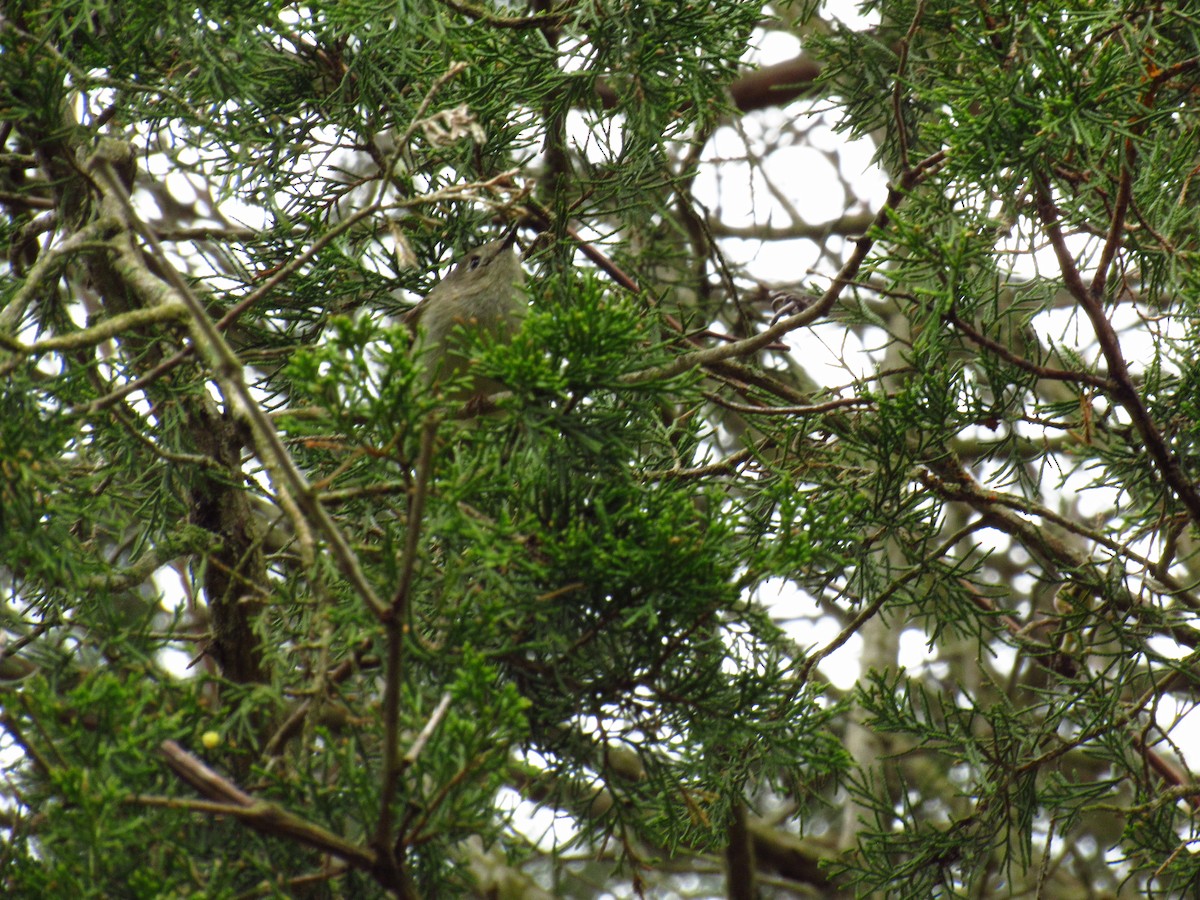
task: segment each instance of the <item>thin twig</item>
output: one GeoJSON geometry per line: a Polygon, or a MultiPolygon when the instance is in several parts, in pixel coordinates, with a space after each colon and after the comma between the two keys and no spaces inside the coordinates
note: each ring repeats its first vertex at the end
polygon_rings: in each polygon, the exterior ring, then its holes
{"type": "MultiPolygon", "coordinates": [[[[341,859],[359,869],[374,871],[377,861],[376,855],[368,849],[352,843],[272,803],[258,800],[187,752],[176,742],[168,740],[159,746],[172,772],[214,802],[202,805],[192,801],[196,808],[215,814],[232,816],[256,831],[270,836],[287,838],[341,859]]],[[[152,805],[164,805],[151,798],[137,797],[134,801],[152,805]]],[[[187,802],[174,799],[174,803],[187,802]]]]}
{"type": "Polygon", "coordinates": [[[437,705],[419,734],[403,757],[402,762],[406,768],[414,764],[419,757],[421,752],[448,711],[452,700],[452,696],[449,691],[445,691],[442,695],[437,705]]]}
{"type": "Polygon", "coordinates": [[[382,707],[383,717],[383,760],[379,817],[374,838],[375,847],[382,849],[391,846],[392,803],[403,768],[399,753],[399,718],[404,656],[403,647],[408,635],[408,611],[411,588],[414,576],[426,496],[433,466],[433,451],[440,420],[434,413],[426,421],[423,427],[414,483],[409,495],[405,544],[400,569],[399,584],[383,619],[386,627],[387,659],[382,707]]]}
{"type": "Polygon", "coordinates": [[[1158,471],[1186,508],[1193,523],[1200,527],[1200,495],[1193,479],[1184,470],[1179,458],[1172,453],[1137,391],[1121,349],[1119,338],[1106,314],[1101,297],[1085,284],[1075,260],[1067,246],[1056,207],[1049,187],[1043,179],[1036,179],[1036,204],[1040,220],[1059,264],[1065,287],[1087,315],[1108,366],[1111,384],[1108,392],[1128,413],[1158,471]]]}

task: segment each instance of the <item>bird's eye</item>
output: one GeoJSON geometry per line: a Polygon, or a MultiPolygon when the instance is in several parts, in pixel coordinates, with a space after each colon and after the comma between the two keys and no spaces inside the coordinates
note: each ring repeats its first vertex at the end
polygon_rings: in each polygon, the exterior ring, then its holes
{"type": "Polygon", "coordinates": [[[468,265],[468,269],[471,270],[477,269],[481,262],[481,256],[477,255],[473,255],[469,258],[468,265]]]}

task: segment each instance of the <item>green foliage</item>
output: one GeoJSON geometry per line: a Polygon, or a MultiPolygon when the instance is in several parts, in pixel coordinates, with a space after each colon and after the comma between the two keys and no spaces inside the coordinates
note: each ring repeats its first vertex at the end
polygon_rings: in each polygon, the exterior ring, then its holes
{"type": "MultiPolygon", "coordinates": [[[[957,474],[963,458],[985,492],[962,482],[970,503],[1031,553],[1038,578],[1077,583],[1058,592],[1048,644],[1027,643],[1013,622],[1038,620],[1026,616],[1004,579],[995,587],[1007,616],[994,616],[984,632],[1019,647],[1058,684],[1015,706],[988,681],[933,693],[919,682],[878,678],[860,688],[859,702],[877,731],[901,733],[898,754],[932,758],[951,782],[943,787],[859,780],[853,793],[874,820],[861,837],[861,855],[847,868],[859,890],[906,896],[978,895],[990,866],[1002,865],[1011,880],[1030,868],[1043,814],[1066,833],[1104,802],[1128,802],[1129,792],[1154,808],[1155,825],[1168,829],[1156,785],[1143,777],[1147,751],[1109,723],[1128,719],[1133,698],[1162,690],[1148,671],[1167,671],[1146,644],[1176,601],[1129,597],[1128,580],[1138,571],[1170,579],[1162,561],[1123,555],[1108,538],[1153,535],[1166,516],[1192,534],[1197,509],[1179,496],[1188,488],[1148,463],[1146,441],[1165,436],[1171,458],[1190,468],[1195,453],[1186,414],[1190,363],[1175,355],[1177,338],[1194,357],[1189,311],[1132,352],[1118,344],[1135,331],[1118,307],[1131,297],[1164,313],[1182,312],[1180,285],[1190,279],[1196,236],[1194,204],[1186,201],[1195,172],[1195,36],[1186,4],[1153,11],[1141,4],[1037,4],[989,12],[982,24],[965,22],[952,4],[878,3],[883,25],[868,35],[843,30],[825,39],[829,82],[844,94],[846,130],[880,137],[879,156],[896,172],[911,172],[921,159],[937,160],[893,215],[868,268],[905,312],[893,336],[904,363],[860,451],[874,460],[893,492],[916,468],[957,474]],[[1051,479],[1080,490],[1117,488],[1121,496],[1104,526],[1096,567],[1075,568],[1088,556],[1071,538],[1086,533],[1072,513],[1055,519],[1038,503],[1051,479]],[[1046,245],[1083,284],[1082,293],[1056,277],[1043,254],[1037,275],[1012,277],[1006,256],[1031,255],[1046,245]],[[1103,755],[1106,767],[1093,781],[1056,770],[1065,739],[1103,755]],[[1044,343],[1049,311],[1068,292],[1070,325],[1044,343]],[[1093,325],[1101,348],[1081,355],[1067,333],[1093,325]],[[1093,282],[1105,238],[1117,257],[1112,278],[1093,282]],[[1030,529],[994,512],[991,496],[1018,513],[1044,516],[1030,529]],[[947,798],[932,816],[919,802],[933,793],[947,798]],[[1040,453],[1022,436],[1045,432],[1040,453]],[[1096,321],[1110,320],[1116,328],[1110,340],[1096,321]],[[1113,210],[1120,192],[1127,192],[1128,209],[1113,210]],[[997,433],[982,447],[980,424],[997,433]],[[1126,392],[1114,385],[1134,371],[1126,392]],[[1084,250],[1079,233],[1096,237],[1084,250]]],[[[938,587],[936,605],[905,596],[906,612],[926,611],[931,641],[977,617],[991,602],[963,602],[961,577],[987,592],[990,564],[929,579],[938,563],[912,583],[938,587]]],[[[1168,894],[1187,890],[1196,868],[1179,858],[1143,876],[1168,894]]],[[[1196,646],[1191,628],[1171,633],[1185,648],[1196,646]]],[[[925,478],[921,486],[954,496],[954,487],[925,478]]],[[[1191,832],[1176,819],[1176,847],[1191,832]]],[[[1148,858],[1133,854],[1125,863],[1137,869],[1148,858]]],[[[1189,550],[1176,574],[1192,567],[1189,550]]]]}
{"type": "Polygon", "coordinates": [[[1200,28],[1190,4],[868,2],[869,27],[800,22],[786,4],[628,0],[526,5],[478,0],[193,4],[9,2],[0,16],[0,376],[0,743],[5,769],[0,880],[5,896],[404,897],[717,893],[718,854],[734,887],[840,896],[1185,896],[1196,887],[1195,780],[1172,724],[1194,697],[1200,494],[1197,165],[1200,28]],[[468,365],[435,383],[402,316],[460,253],[507,225],[520,224],[530,310],[510,340],[461,324],[451,338],[468,365]],[[700,176],[717,171],[788,208],[810,184],[767,158],[799,146],[829,155],[819,118],[826,110],[844,134],[871,139],[892,189],[860,214],[817,227],[797,208],[790,227],[725,221],[700,176]],[[819,55],[818,112],[769,107],[808,76],[746,56],[768,30],[801,36],[805,65],[819,55]],[[748,259],[770,237],[817,247],[812,277],[776,291],[748,259]],[[765,106],[761,141],[729,157],[730,122],[765,106]],[[864,674],[844,692],[835,653],[854,647],[864,674]]]}
{"type": "MultiPolygon", "coordinates": [[[[286,894],[323,865],[317,852],[266,828],[189,807],[196,791],[163,766],[169,740],[245,792],[345,841],[394,856],[404,876],[349,869],[332,893],[371,897],[386,883],[431,894],[468,888],[466,846],[528,852],[498,798],[524,758],[540,758],[584,841],[619,831],[628,845],[712,848],[751,785],[795,772],[835,773],[845,764],[809,691],[789,683],[778,628],[737,587],[743,530],[717,484],[650,474],[691,464],[702,452],[700,420],[671,410],[699,406],[695,375],[630,381],[626,377],[674,357],[658,317],[593,274],[562,269],[562,254],[538,264],[525,328],[505,345],[458,334],[475,367],[457,384],[427,387],[393,288],[427,291],[439,256],[478,241],[492,216],[485,189],[454,190],[522,165],[573,108],[595,109],[599,78],[622,98],[592,119],[602,153],[575,166],[576,216],[648,220],[669,207],[668,143],[712,126],[759,9],[754,3],[582,5],[561,20],[562,34],[590,64],[567,71],[542,30],[473,24],[441,4],[324,4],[297,12],[263,4],[19,6],[2,29],[0,104],[7,126],[24,121],[14,152],[41,153],[70,228],[96,213],[103,171],[81,186],[71,181],[102,131],[136,141],[138,170],[192,176],[204,194],[189,213],[173,207],[156,224],[194,274],[191,284],[216,319],[290,460],[317,490],[361,576],[402,620],[395,629],[362,598],[314,517],[289,518],[297,498],[275,458],[262,454],[236,414],[229,372],[209,368],[213,353],[191,355],[175,322],[140,327],[100,355],[87,333],[46,372],[31,358],[5,357],[3,564],[12,581],[5,621],[36,668],[3,721],[20,760],[9,777],[19,809],[1,876],[9,895],[152,896],[286,894]],[[512,387],[494,415],[463,418],[454,396],[482,372],[512,387]],[[68,85],[110,105],[67,126],[68,85]],[[221,224],[188,244],[169,233],[195,212],[221,224]],[[610,768],[609,746],[633,750],[641,775],[610,768]],[[375,214],[354,220],[353,212],[379,200],[375,214]],[[204,675],[182,669],[182,649],[204,675]]],[[[27,264],[4,275],[11,334],[79,335],[74,297],[14,302],[32,274],[27,264]]],[[[110,318],[145,301],[127,269],[97,243],[78,255],[110,318]]]]}

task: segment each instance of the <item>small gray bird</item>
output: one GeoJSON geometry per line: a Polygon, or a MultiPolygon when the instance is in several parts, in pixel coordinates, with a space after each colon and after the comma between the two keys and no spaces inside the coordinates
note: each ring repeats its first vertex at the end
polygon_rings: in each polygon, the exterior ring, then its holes
{"type": "MultiPolygon", "coordinates": [[[[460,324],[467,330],[484,329],[498,339],[509,338],[518,327],[528,308],[520,290],[525,278],[515,247],[517,228],[514,224],[500,239],[481,245],[460,257],[451,272],[429,292],[423,300],[402,318],[416,335],[415,350],[424,356],[427,385],[444,380],[463,370],[467,360],[446,345],[455,343],[454,330],[460,324]]],[[[477,379],[471,394],[477,397],[503,390],[504,386],[490,379],[477,379]]]]}

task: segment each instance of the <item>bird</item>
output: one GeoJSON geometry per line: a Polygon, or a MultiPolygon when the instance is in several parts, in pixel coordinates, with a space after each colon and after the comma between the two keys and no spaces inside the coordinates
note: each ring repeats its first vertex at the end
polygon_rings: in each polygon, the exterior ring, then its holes
{"type": "MultiPolygon", "coordinates": [[[[481,330],[498,340],[509,339],[517,329],[528,308],[521,290],[525,277],[516,245],[518,226],[514,225],[501,237],[468,251],[459,258],[451,271],[414,307],[401,319],[415,335],[414,348],[424,361],[424,382],[429,387],[445,382],[466,369],[467,359],[454,349],[455,342],[461,343],[463,336],[455,333],[457,328],[477,332],[481,330]]],[[[474,397],[486,396],[505,388],[493,379],[476,377],[469,394],[474,397]]]]}

